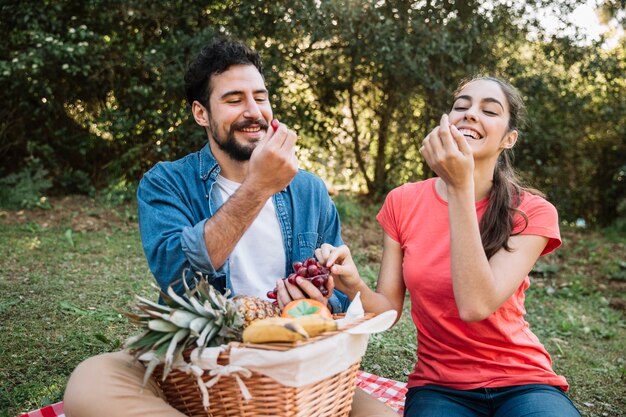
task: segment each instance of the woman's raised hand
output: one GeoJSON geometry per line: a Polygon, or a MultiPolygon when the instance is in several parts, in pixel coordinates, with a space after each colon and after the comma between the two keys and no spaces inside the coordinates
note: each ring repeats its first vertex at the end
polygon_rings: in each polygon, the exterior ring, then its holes
{"type": "Polygon", "coordinates": [[[429,133],[423,142],[420,151],[427,163],[440,178],[448,185],[454,187],[459,187],[471,185],[473,180],[474,161],[472,151],[465,138],[454,125],[449,124],[448,116],[444,114],[441,119],[439,126],[429,133]]]}
{"type": "Polygon", "coordinates": [[[360,277],[356,266],[351,255],[349,248],[345,245],[337,247],[325,243],[319,248],[315,250],[315,255],[319,262],[329,268],[336,288],[349,295],[351,293],[356,292],[363,283],[360,277]]]}

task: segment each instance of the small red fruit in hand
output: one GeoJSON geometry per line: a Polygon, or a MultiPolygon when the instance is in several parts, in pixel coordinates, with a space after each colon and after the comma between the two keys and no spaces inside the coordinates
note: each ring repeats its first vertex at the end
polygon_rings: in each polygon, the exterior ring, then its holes
{"type": "Polygon", "coordinates": [[[276,131],[278,129],[279,125],[279,121],[277,119],[273,119],[271,122],[271,125],[274,131],[276,131]]]}
{"type": "MultiPolygon", "coordinates": [[[[292,265],[294,272],[282,280],[292,285],[297,285],[297,278],[298,276],[310,282],[325,296],[329,295],[329,290],[325,287],[328,280],[329,272],[329,268],[317,262],[316,257],[311,257],[303,261],[295,261],[292,265]]],[[[277,298],[277,290],[275,287],[274,290],[267,293],[268,298],[276,300],[277,298]]]]}
{"type": "Polygon", "coordinates": [[[319,288],[319,287],[323,287],[325,283],[325,280],[323,276],[316,276],[311,279],[311,283],[315,286],[319,288]]]}

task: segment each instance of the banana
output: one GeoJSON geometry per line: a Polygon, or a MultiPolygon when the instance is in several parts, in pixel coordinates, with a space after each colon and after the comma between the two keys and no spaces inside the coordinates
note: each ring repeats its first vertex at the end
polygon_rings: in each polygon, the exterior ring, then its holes
{"type": "Polygon", "coordinates": [[[326,331],[333,331],[337,330],[337,323],[333,319],[325,317],[318,315],[304,315],[291,319],[296,323],[303,327],[310,337],[316,336],[326,331]]]}
{"type": "Polygon", "coordinates": [[[243,332],[243,342],[248,343],[288,342],[292,342],[306,340],[309,336],[303,327],[292,319],[276,317],[272,317],[253,321],[243,332]]]}

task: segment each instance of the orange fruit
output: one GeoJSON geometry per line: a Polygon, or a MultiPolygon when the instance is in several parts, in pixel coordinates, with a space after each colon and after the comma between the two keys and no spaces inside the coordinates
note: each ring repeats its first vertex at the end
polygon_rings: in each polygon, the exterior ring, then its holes
{"type": "Polygon", "coordinates": [[[325,317],[332,318],[332,314],[328,308],[322,303],[316,300],[310,299],[297,299],[299,300],[294,300],[287,304],[282,311],[281,317],[290,318],[298,317],[308,315],[319,315],[325,317]]]}

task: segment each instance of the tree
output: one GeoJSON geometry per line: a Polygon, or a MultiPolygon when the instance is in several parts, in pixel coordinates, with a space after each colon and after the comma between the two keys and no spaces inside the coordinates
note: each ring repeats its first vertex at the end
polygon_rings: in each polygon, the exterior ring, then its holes
{"type": "Polygon", "coordinates": [[[285,81],[283,96],[298,96],[289,102],[291,111],[303,134],[309,138],[307,144],[326,151],[327,166],[335,166],[335,175],[345,172],[352,174],[348,181],[361,183],[369,194],[380,196],[399,183],[432,175],[424,165],[418,150],[422,140],[449,108],[452,90],[463,77],[480,72],[494,73],[503,57],[498,52],[506,45],[525,43],[529,28],[538,26],[538,21],[524,18],[537,2],[528,2],[515,7],[506,4],[476,1],[454,2],[427,2],[392,0],[381,2],[365,1],[286,2],[279,6],[240,9],[233,23],[234,27],[245,26],[247,37],[263,38],[283,60],[283,65],[276,65],[285,81]],[[262,13],[265,17],[261,25],[243,25],[262,13]]]}
{"type": "MultiPolygon", "coordinates": [[[[420,143],[450,105],[452,90],[463,77],[480,72],[508,77],[525,95],[532,120],[517,149],[517,164],[529,180],[547,192],[566,219],[583,218],[608,224],[625,204],[624,193],[624,41],[613,50],[604,50],[601,41],[580,47],[579,36],[561,37],[546,34],[534,10],[550,6],[561,17],[583,2],[528,0],[524,2],[371,0],[282,0],[270,3],[232,0],[219,2],[175,1],[156,3],[143,0],[89,0],[82,2],[25,1],[0,5],[2,43],[0,47],[0,96],[6,104],[0,110],[0,177],[23,170],[39,175],[24,161],[37,161],[49,172],[58,192],[80,192],[136,182],[143,172],[157,161],[176,158],[205,144],[206,136],[191,120],[182,92],[182,77],[190,56],[217,34],[228,34],[247,42],[262,53],[275,114],[298,131],[302,167],[312,169],[337,184],[354,185],[378,198],[395,185],[432,176],[419,154],[420,143]]],[[[606,0],[602,5],[608,16],[624,17],[623,1],[606,0]]]]}
{"type": "Polygon", "coordinates": [[[178,155],[203,142],[204,134],[183,122],[189,117],[182,92],[182,76],[190,52],[195,53],[199,45],[215,35],[224,21],[220,16],[224,4],[204,6],[200,2],[174,1],[163,4],[138,0],[127,2],[112,0],[92,0],[81,2],[42,2],[29,0],[1,5],[2,23],[0,33],[5,41],[1,46],[0,76],[3,87],[0,92],[4,105],[0,110],[0,156],[4,162],[0,175],[18,170],[27,155],[37,156],[50,171],[57,186],[67,192],[83,191],[75,181],[87,177],[87,183],[102,187],[120,178],[135,181],[145,169],[161,159],[178,155]]]}

